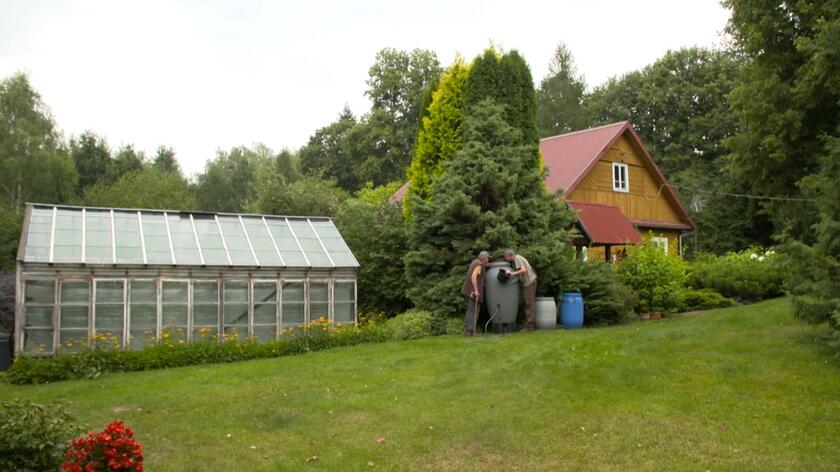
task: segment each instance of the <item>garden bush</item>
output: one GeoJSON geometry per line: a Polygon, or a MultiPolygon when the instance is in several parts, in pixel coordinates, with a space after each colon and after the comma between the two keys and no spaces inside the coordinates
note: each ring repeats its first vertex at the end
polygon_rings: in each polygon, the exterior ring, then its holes
{"type": "Polygon", "coordinates": [[[562,285],[562,290],[557,296],[557,300],[562,300],[562,291],[577,291],[581,292],[584,302],[584,319],[587,324],[614,324],[629,319],[638,303],[638,297],[630,288],[623,284],[612,265],[598,261],[577,261],[572,267],[572,274],[569,281],[562,285]]]}
{"type": "Polygon", "coordinates": [[[735,301],[730,298],[725,297],[719,293],[711,289],[696,289],[685,287],[678,290],[676,294],[677,304],[677,309],[682,312],[698,310],[703,310],[726,307],[734,305],[735,301]]]}
{"type": "Polygon", "coordinates": [[[17,399],[0,402],[0,470],[9,471],[35,471],[58,470],[62,460],[65,444],[83,430],[63,403],[39,404],[26,400],[17,399]]]}
{"type": "Polygon", "coordinates": [[[71,379],[94,378],[105,373],[136,371],[214,363],[223,363],[254,359],[279,357],[317,351],[337,347],[384,341],[387,337],[382,323],[366,321],[357,325],[333,326],[321,322],[303,325],[299,328],[285,334],[278,341],[259,343],[252,339],[242,340],[226,340],[221,342],[211,339],[185,344],[160,343],[137,350],[116,350],[96,345],[77,353],[60,354],[50,357],[18,356],[9,370],[2,375],[9,381],[16,384],[39,383],[71,379]]]}
{"type": "Polygon", "coordinates": [[[634,248],[620,265],[618,271],[623,282],[635,291],[639,298],[638,308],[640,312],[659,312],[672,313],[679,309],[678,291],[685,286],[686,274],[686,263],[679,257],[667,254],[649,238],[645,238],[643,243],[634,248]]]}
{"type": "Polygon", "coordinates": [[[433,326],[434,316],[430,311],[416,310],[411,310],[388,320],[385,324],[385,331],[390,339],[401,340],[416,339],[431,335],[433,332],[433,326]]]}
{"type": "Polygon", "coordinates": [[[775,251],[754,248],[738,252],[731,252],[721,256],[707,254],[699,256],[689,267],[688,282],[689,286],[699,289],[711,289],[725,296],[748,302],[753,302],[782,295],[784,291],[785,265],[776,254],[775,251]]]}
{"type": "Polygon", "coordinates": [[[109,471],[118,470],[130,472],[143,472],[144,470],[141,444],[134,439],[134,435],[132,430],[119,421],[110,423],[102,432],[92,432],[84,437],[73,440],[65,456],[65,460],[61,465],[62,470],[68,472],[109,471]]]}

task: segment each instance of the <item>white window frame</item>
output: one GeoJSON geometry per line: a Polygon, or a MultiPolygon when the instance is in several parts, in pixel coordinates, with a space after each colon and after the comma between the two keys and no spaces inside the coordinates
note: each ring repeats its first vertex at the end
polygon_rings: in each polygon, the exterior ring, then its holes
{"type": "Polygon", "coordinates": [[[618,162],[612,162],[612,171],[611,175],[613,191],[627,193],[629,192],[629,168],[627,164],[618,162]],[[618,172],[619,179],[616,179],[616,174],[617,169],[620,171],[618,172]],[[622,182],[621,176],[625,177],[622,182]]]}
{"type": "MultiPolygon", "coordinates": [[[[223,287],[221,279],[213,278],[198,278],[190,280],[190,293],[189,310],[190,342],[195,341],[193,333],[196,327],[194,318],[195,292],[194,286],[196,283],[203,284],[215,283],[217,288],[217,294],[216,307],[217,309],[215,326],[217,342],[221,341],[223,334],[223,316],[222,295],[223,287]]],[[[198,328],[203,328],[208,326],[203,325],[198,328]]],[[[206,306],[209,304],[201,304],[201,306],[206,306]]]]}
{"type": "MultiPolygon", "coordinates": [[[[93,303],[93,281],[91,277],[83,276],[68,276],[57,279],[58,285],[55,317],[56,315],[56,333],[55,348],[54,352],[60,352],[61,318],[61,308],[64,304],[61,299],[62,288],[63,282],[86,282],[88,285],[88,291],[87,316],[88,326],[86,330],[86,340],[85,345],[88,347],[92,338],[93,323],[92,319],[93,303]]],[[[65,330],[82,330],[77,328],[69,328],[65,330]]],[[[79,304],[76,306],[82,306],[79,304]]]]}
{"type": "Polygon", "coordinates": [[[163,294],[164,292],[163,287],[164,283],[185,283],[187,286],[187,299],[186,303],[187,311],[187,319],[185,329],[184,343],[188,343],[191,342],[191,317],[192,282],[192,278],[174,277],[161,277],[159,281],[158,288],[158,338],[161,339],[165,327],[163,324],[163,309],[164,305],[163,294]]]}
{"type": "Polygon", "coordinates": [[[284,284],[289,283],[299,283],[303,288],[303,299],[302,303],[303,307],[303,320],[299,323],[295,323],[294,328],[298,328],[300,324],[304,324],[307,323],[308,309],[308,286],[307,279],[303,278],[300,279],[294,278],[292,279],[280,279],[279,284],[280,289],[278,305],[279,313],[279,329],[286,329],[283,311],[283,305],[285,302],[284,284]]]}
{"type": "Polygon", "coordinates": [[[225,330],[226,326],[225,319],[225,306],[227,303],[225,299],[225,283],[238,283],[242,282],[246,284],[246,291],[248,299],[246,303],[247,309],[247,326],[245,334],[237,332],[237,341],[244,341],[251,336],[253,303],[252,285],[250,278],[239,277],[234,278],[222,278],[220,286],[220,296],[221,300],[220,309],[220,318],[221,338],[223,339],[226,334],[225,330]]]}
{"type": "Polygon", "coordinates": [[[162,309],[161,305],[162,299],[162,286],[161,279],[150,277],[127,278],[126,299],[126,311],[125,330],[126,332],[124,349],[130,349],[131,339],[130,340],[131,322],[131,287],[134,282],[152,282],[155,286],[155,306],[156,318],[154,332],[155,330],[155,344],[160,340],[162,319],[162,309]]]}
{"type": "Polygon", "coordinates": [[[275,328],[274,339],[276,341],[281,328],[280,322],[280,293],[281,287],[278,279],[252,279],[251,284],[251,301],[250,299],[251,320],[250,324],[251,336],[255,336],[255,326],[270,326],[270,324],[265,324],[263,323],[257,324],[254,318],[254,315],[257,303],[253,295],[253,290],[254,284],[263,284],[267,285],[273,283],[275,286],[275,328]]]}
{"type": "Polygon", "coordinates": [[[41,355],[45,356],[52,355],[56,352],[58,340],[59,320],[59,294],[60,280],[56,277],[36,277],[27,277],[22,281],[21,304],[23,315],[20,326],[20,352],[25,352],[26,338],[28,330],[41,331],[52,330],[53,336],[50,351],[46,347],[43,352],[27,352],[26,354],[32,356],[37,356],[41,355]],[[54,298],[52,304],[35,303],[27,304],[25,298],[25,294],[26,284],[32,281],[49,281],[53,282],[54,298]],[[26,324],[27,308],[30,306],[51,307],[52,311],[52,315],[51,326],[35,326],[27,329],[26,324]]]}
{"type": "Polygon", "coordinates": [[[358,285],[356,279],[336,279],[332,281],[330,312],[331,310],[331,323],[336,325],[335,316],[335,304],[336,304],[334,292],[335,288],[335,284],[342,283],[353,283],[353,321],[348,324],[356,325],[358,322],[358,285]]]}
{"type": "Polygon", "coordinates": [[[311,292],[309,288],[313,283],[318,284],[327,284],[327,301],[326,301],[328,310],[327,315],[328,324],[332,324],[333,320],[332,287],[332,279],[313,278],[307,280],[306,302],[305,323],[312,323],[311,314],[311,303],[310,296],[311,292]]]}
{"type": "Polygon", "coordinates": [[[99,278],[95,277],[92,279],[93,291],[93,297],[91,301],[92,308],[91,325],[92,338],[94,338],[97,333],[96,326],[96,314],[97,296],[98,282],[107,282],[122,281],[123,285],[123,315],[122,336],[120,349],[124,349],[126,346],[128,321],[127,317],[128,309],[128,278],[112,277],[105,277],[99,278]]]}
{"type": "Polygon", "coordinates": [[[668,255],[668,244],[669,242],[667,237],[661,236],[655,236],[651,237],[651,242],[652,242],[661,248],[662,248],[664,253],[668,255]]]}

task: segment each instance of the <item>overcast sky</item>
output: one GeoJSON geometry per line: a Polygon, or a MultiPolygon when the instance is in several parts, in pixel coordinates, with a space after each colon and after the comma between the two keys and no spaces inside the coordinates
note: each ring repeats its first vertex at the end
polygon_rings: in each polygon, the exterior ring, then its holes
{"type": "Polygon", "coordinates": [[[0,78],[21,70],[28,73],[66,137],[90,129],[105,137],[113,148],[130,143],[152,155],[159,143],[174,147],[181,165],[189,175],[200,170],[216,149],[262,142],[275,149],[300,147],[316,129],[334,120],[346,102],[357,115],[370,109],[364,93],[368,69],[377,51],[384,47],[433,49],[444,66],[459,52],[470,60],[492,41],[507,49],[518,49],[529,63],[536,82],[543,76],[558,40],[566,42],[574,53],[577,65],[590,87],[616,75],[645,66],[672,48],[720,45],[728,13],[716,0],[623,0],[477,1],[441,0],[401,2],[382,0],[348,1],[226,1],[0,0],[0,78]]]}

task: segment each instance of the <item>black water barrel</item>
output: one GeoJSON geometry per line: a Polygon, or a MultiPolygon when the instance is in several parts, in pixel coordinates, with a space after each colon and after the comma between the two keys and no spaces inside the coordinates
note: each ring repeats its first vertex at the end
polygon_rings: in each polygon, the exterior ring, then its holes
{"type": "Polygon", "coordinates": [[[12,347],[10,334],[0,332],[0,371],[8,370],[11,366],[11,347],[12,347]]]}

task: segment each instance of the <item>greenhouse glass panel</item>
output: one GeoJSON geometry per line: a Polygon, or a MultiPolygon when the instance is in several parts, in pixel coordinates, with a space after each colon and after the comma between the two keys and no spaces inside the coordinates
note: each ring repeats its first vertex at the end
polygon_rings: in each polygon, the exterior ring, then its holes
{"type": "Polygon", "coordinates": [[[180,343],[187,341],[188,323],[189,281],[162,281],[161,310],[161,322],[162,330],[161,335],[163,342],[180,343]]]}
{"type": "Polygon", "coordinates": [[[55,307],[55,280],[30,280],[25,282],[24,293],[24,351],[31,353],[53,353],[53,346],[54,334],[53,327],[55,307]]]}
{"type": "Polygon", "coordinates": [[[253,266],[257,264],[254,260],[246,236],[237,216],[219,216],[218,218],[231,260],[233,266],[253,266]]]}
{"type": "Polygon", "coordinates": [[[138,349],[155,343],[157,334],[157,282],[152,280],[132,280],[129,286],[129,347],[138,349]]]}
{"type": "Polygon", "coordinates": [[[29,280],[25,282],[24,296],[24,300],[27,305],[32,304],[46,304],[53,305],[55,298],[55,280],[29,280]]]}
{"type": "Polygon", "coordinates": [[[329,312],[329,284],[326,282],[311,282],[309,289],[309,322],[316,322],[327,321],[330,319],[329,312]]]}
{"type": "Polygon", "coordinates": [[[224,335],[243,339],[248,336],[248,309],[249,305],[248,292],[248,281],[225,281],[223,284],[224,289],[223,293],[224,301],[223,313],[224,331],[224,335]]]}
{"type": "Polygon", "coordinates": [[[355,322],[355,282],[335,282],[334,287],[334,321],[337,323],[351,324],[355,322]]]}
{"type": "Polygon", "coordinates": [[[36,262],[45,262],[49,261],[50,246],[52,243],[52,220],[53,208],[32,207],[28,227],[25,250],[26,259],[36,262]]]}
{"type": "Polygon", "coordinates": [[[121,280],[95,280],[94,325],[96,340],[106,346],[118,348],[122,348],[125,319],[125,282],[121,280]]]}
{"type": "Polygon", "coordinates": [[[289,220],[290,225],[309,261],[312,267],[332,267],[330,260],[324,251],[315,233],[309,225],[308,220],[289,220]]]}
{"type": "Polygon", "coordinates": [[[275,247],[268,230],[263,222],[263,218],[251,217],[243,217],[243,222],[255,253],[261,266],[283,266],[282,262],[275,247]]]}
{"type": "Polygon", "coordinates": [[[215,340],[219,335],[219,282],[215,281],[193,281],[193,340],[215,340]]]}
{"type": "Polygon", "coordinates": [[[219,231],[219,227],[216,222],[215,215],[206,215],[194,214],[193,218],[201,249],[204,259],[206,265],[229,265],[226,251],[219,231]]]}
{"type": "Polygon", "coordinates": [[[82,244],[83,236],[82,232],[83,224],[81,210],[61,209],[56,212],[53,248],[54,253],[53,260],[56,262],[81,262],[82,256],[82,244]]]}
{"type": "Polygon", "coordinates": [[[85,215],[85,263],[113,263],[113,253],[111,227],[111,215],[109,211],[86,210],[85,215]]]}
{"type": "Polygon", "coordinates": [[[307,267],[309,264],[303,254],[300,250],[289,227],[284,219],[270,218],[266,217],[267,223],[285,263],[286,266],[297,267],[307,267]]]}
{"type": "Polygon", "coordinates": [[[53,352],[53,339],[54,335],[53,330],[39,329],[27,329],[24,333],[24,343],[23,350],[28,353],[44,354],[53,352]]]}
{"type": "Polygon", "coordinates": [[[253,285],[254,309],[253,315],[254,335],[262,342],[276,339],[277,327],[277,283],[274,281],[254,281],[253,285]]]}
{"type": "Polygon", "coordinates": [[[201,265],[201,258],[196,244],[195,233],[193,230],[192,223],[188,214],[167,214],[174,253],[176,263],[180,265],[201,265]]]}
{"type": "Polygon", "coordinates": [[[284,329],[296,328],[305,322],[305,309],[304,286],[304,282],[283,282],[282,287],[282,325],[284,329]]]}
{"type": "Polygon", "coordinates": [[[314,220],[312,224],[321,241],[336,265],[340,267],[353,267],[358,266],[358,263],[347,245],[335,227],[332,221],[322,220],[314,220]]]}
{"type": "Polygon", "coordinates": [[[136,212],[114,212],[114,218],[116,253],[116,259],[118,263],[129,264],[138,264],[143,262],[143,257],[138,216],[136,212]]]}
{"type": "Polygon", "coordinates": [[[147,264],[173,264],[170,251],[169,239],[163,214],[159,213],[141,212],[142,221],[143,235],[147,259],[147,264]]]}
{"type": "Polygon", "coordinates": [[[66,352],[79,352],[87,343],[89,322],[88,318],[89,312],[89,295],[90,285],[88,281],[74,280],[61,281],[60,290],[59,327],[59,348],[66,352]]]}

